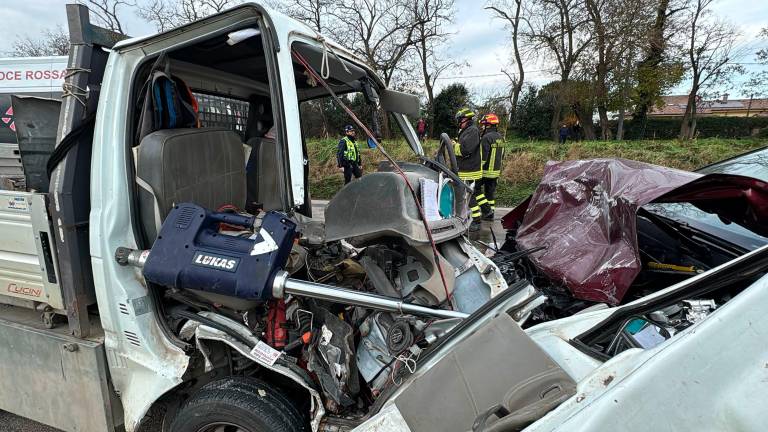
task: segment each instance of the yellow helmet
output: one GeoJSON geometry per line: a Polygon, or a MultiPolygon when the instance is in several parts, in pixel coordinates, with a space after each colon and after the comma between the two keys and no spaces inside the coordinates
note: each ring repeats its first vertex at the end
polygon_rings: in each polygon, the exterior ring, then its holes
{"type": "Polygon", "coordinates": [[[461,109],[455,114],[455,118],[457,122],[464,118],[473,118],[476,114],[471,110],[470,109],[465,107],[461,109]]]}

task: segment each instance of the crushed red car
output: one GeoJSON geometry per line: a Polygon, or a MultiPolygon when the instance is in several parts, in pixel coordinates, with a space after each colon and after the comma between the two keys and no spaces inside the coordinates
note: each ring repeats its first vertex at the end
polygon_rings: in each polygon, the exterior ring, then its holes
{"type": "Polygon", "coordinates": [[[508,234],[503,253],[495,259],[509,279],[527,279],[549,298],[533,317],[531,323],[567,316],[599,303],[611,305],[622,304],[721,264],[768,242],[768,184],[758,176],[730,174],[728,169],[710,169],[708,173],[693,173],[625,159],[598,159],[547,163],[541,183],[531,196],[503,218],[502,223],[508,234]]]}

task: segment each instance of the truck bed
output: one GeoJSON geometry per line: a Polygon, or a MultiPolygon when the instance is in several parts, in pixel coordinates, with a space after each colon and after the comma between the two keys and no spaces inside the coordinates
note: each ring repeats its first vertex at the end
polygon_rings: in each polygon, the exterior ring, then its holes
{"type": "Polygon", "coordinates": [[[108,376],[103,333],[97,317],[91,317],[92,336],[82,339],[70,336],[66,322],[52,329],[45,328],[38,311],[10,305],[0,305],[0,405],[0,409],[66,431],[101,432],[114,429],[114,419],[121,419],[120,413],[114,413],[113,408],[119,405],[107,381],[108,376]]]}

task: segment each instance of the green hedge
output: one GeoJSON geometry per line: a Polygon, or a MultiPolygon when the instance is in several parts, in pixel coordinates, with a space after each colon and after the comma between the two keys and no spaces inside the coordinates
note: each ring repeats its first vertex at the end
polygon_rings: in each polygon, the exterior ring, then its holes
{"type": "MultiPolygon", "coordinates": [[[[744,138],[753,136],[755,129],[761,129],[760,134],[762,135],[768,127],[768,117],[725,117],[714,116],[710,117],[701,117],[697,119],[698,138],[744,138]]],[[[630,139],[673,139],[678,137],[683,118],[649,118],[646,124],[644,137],[642,133],[642,124],[631,120],[625,121],[625,138],[630,139]]],[[[615,131],[615,123],[613,126],[615,131]]]]}

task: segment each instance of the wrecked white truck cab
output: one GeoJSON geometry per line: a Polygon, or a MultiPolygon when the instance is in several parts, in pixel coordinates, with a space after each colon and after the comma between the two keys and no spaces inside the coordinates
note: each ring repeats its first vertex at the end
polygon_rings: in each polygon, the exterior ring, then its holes
{"type": "MultiPolygon", "coordinates": [[[[306,26],[257,4],[247,4],[157,36],[127,40],[91,25],[84,6],[67,6],[72,46],[63,102],[14,98],[27,190],[0,190],[0,283],[0,408],[67,431],[158,430],[176,432],[352,430],[542,430],[605,429],[595,418],[617,427],[624,413],[610,414],[608,406],[654,379],[673,375],[649,364],[709,347],[697,340],[709,331],[721,342],[714,318],[741,313],[741,340],[752,343],[765,327],[746,320],[745,302],[759,303],[767,251],[759,249],[657,293],[618,308],[593,311],[521,330],[546,297],[524,278],[514,277],[484,255],[464,236],[469,224],[467,187],[455,176],[455,162],[446,157],[426,158],[407,119],[419,107],[414,97],[386,89],[380,79],[351,53],[317,35],[306,26]],[[302,104],[330,95],[340,105],[354,93],[374,115],[357,125],[375,131],[382,115],[420,157],[420,163],[381,162],[379,169],[344,187],[327,205],[324,222],[312,218],[302,104]]],[[[638,406],[630,427],[637,430],[664,399],[638,406]]],[[[739,364],[759,358],[765,344],[750,344],[739,364]]],[[[757,420],[745,415],[755,402],[731,410],[744,425],[757,420]]],[[[667,371],[685,371],[677,363],[667,371]]]]}
{"type": "Polygon", "coordinates": [[[306,26],[257,4],[247,4],[156,36],[128,39],[90,24],[86,7],[67,5],[72,45],[63,102],[15,97],[26,188],[0,191],[9,204],[0,211],[0,280],[8,286],[0,298],[0,408],[67,431],[137,430],[163,412],[162,429],[175,431],[238,429],[286,431],[350,429],[366,419],[382,394],[390,392],[399,363],[413,364],[423,349],[438,343],[456,324],[495,297],[504,296],[508,308],[522,308],[539,294],[523,283],[510,290],[499,269],[464,237],[469,222],[467,189],[451,168],[425,157],[406,116],[418,113],[417,98],[386,89],[380,79],[350,52],[314,33],[306,26]],[[301,104],[330,95],[360,94],[374,116],[365,121],[376,134],[381,115],[422,158],[420,163],[386,163],[342,190],[327,206],[325,223],[312,219],[308,182],[308,156],[302,129],[301,104]]]}
{"type": "Polygon", "coordinates": [[[522,333],[505,312],[503,295],[489,302],[482,313],[465,320],[438,347],[413,366],[414,373],[406,373],[396,391],[379,407],[379,411],[354,432],[439,430],[506,431],[600,431],[697,430],[708,431],[737,430],[760,431],[768,421],[765,406],[768,349],[763,342],[768,328],[761,316],[768,299],[766,295],[768,250],[765,246],[701,274],[623,306],[593,310],[530,327],[522,333]]]}

